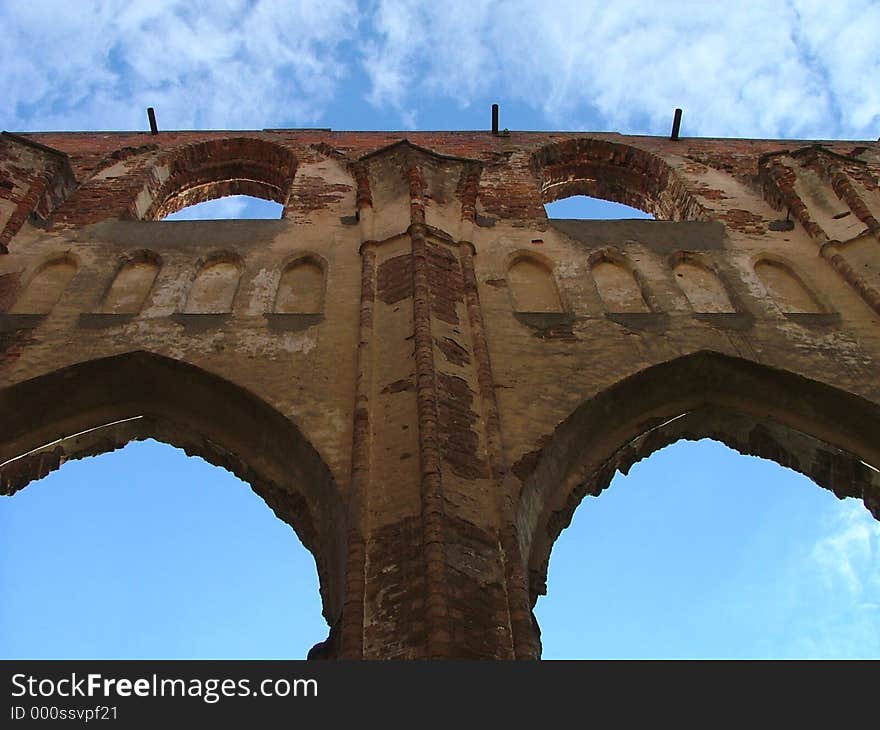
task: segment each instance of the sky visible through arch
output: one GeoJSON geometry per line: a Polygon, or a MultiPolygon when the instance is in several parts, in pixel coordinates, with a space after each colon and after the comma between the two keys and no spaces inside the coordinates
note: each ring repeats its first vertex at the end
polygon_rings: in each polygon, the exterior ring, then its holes
{"type": "MultiPolygon", "coordinates": [[[[649,3],[452,1],[435,7],[414,1],[346,2],[56,2],[33,0],[0,5],[4,91],[0,127],[9,131],[146,129],[145,107],[155,106],[160,129],[250,129],[309,126],[343,129],[484,129],[492,102],[501,103],[501,128],[615,131],[627,134],[668,134],[674,107],[684,107],[683,135],[874,140],[880,132],[880,56],[875,52],[880,6],[874,2],[744,2],[733,7],[684,2],[673,13],[649,3]]],[[[675,444],[636,466],[598,498],[587,498],[555,548],[550,565],[549,594],[537,603],[546,656],[880,656],[880,529],[860,503],[841,502],[803,477],[769,462],[740,456],[713,442],[675,444]]],[[[72,463],[0,505],[0,656],[94,656],[297,657],[326,636],[312,559],[264,504],[232,475],[150,440],[103,456],[72,463]]],[[[207,205],[212,217],[279,217],[278,207],[230,197],[207,205]]],[[[610,206],[586,211],[581,200],[551,207],[554,217],[631,217],[633,212],[610,206]]]]}

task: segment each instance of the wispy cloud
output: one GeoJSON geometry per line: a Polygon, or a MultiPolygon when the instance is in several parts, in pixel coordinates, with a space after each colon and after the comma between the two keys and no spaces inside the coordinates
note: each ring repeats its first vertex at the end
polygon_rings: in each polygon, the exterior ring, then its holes
{"type": "Polygon", "coordinates": [[[673,6],[638,1],[558,0],[538,4],[527,0],[449,0],[443,4],[408,0],[160,0],[142,3],[123,0],[31,0],[0,4],[4,40],[0,52],[5,78],[0,126],[10,129],[143,129],[145,106],[156,106],[161,128],[255,128],[322,123],[331,109],[351,117],[331,120],[333,126],[358,126],[357,104],[370,105],[379,119],[389,109],[406,128],[432,122],[418,117],[416,110],[446,104],[463,108],[493,100],[523,104],[553,129],[609,129],[631,133],[666,133],[674,106],[685,108],[684,134],[759,137],[844,137],[876,139],[880,125],[880,54],[876,53],[876,28],[880,26],[880,6],[873,0],[841,0],[832,4],[809,0],[715,4],[686,0],[673,6]]]}
{"type": "Polygon", "coordinates": [[[439,5],[415,0],[380,0],[371,21],[377,38],[364,49],[364,65],[372,84],[368,97],[373,104],[391,104],[411,124],[417,96],[428,92],[465,106],[473,97],[490,93],[537,108],[551,124],[564,129],[594,124],[597,118],[608,128],[630,132],[666,132],[673,107],[684,106],[686,131],[691,134],[730,136],[841,136],[875,139],[880,125],[880,89],[872,80],[880,77],[880,61],[873,30],[880,26],[880,6],[867,0],[840,1],[831,8],[825,3],[797,0],[787,3],[744,2],[735,4],[679,3],[672,7],[633,0],[605,3],[564,0],[553,2],[454,0],[439,5]]]}
{"type": "Polygon", "coordinates": [[[794,620],[798,627],[795,655],[818,657],[880,657],[880,525],[859,501],[849,499],[828,513],[828,524],[824,535],[818,539],[808,556],[798,577],[802,595],[810,599],[801,604],[794,620]]]}
{"type": "Polygon", "coordinates": [[[880,523],[874,519],[861,503],[855,500],[847,500],[837,511],[827,534],[816,543],[810,556],[825,589],[834,592],[845,591],[857,600],[871,598],[875,601],[880,600],[880,523]]]}
{"type": "Polygon", "coordinates": [[[30,0],[1,5],[0,24],[5,29],[0,59],[6,78],[2,127],[9,129],[143,129],[146,106],[156,106],[162,128],[252,128],[313,123],[333,97],[346,67],[339,48],[355,34],[357,11],[355,0],[293,0],[155,0],[151,2],[30,0]]]}
{"type": "Polygon", "coordinates": [[[366,99],[375,106],[389,105],[397,109],[406,127],[414,127],[417,121],[414,109],[420,97],[433,96],[449,98],[464,106],[472,96],[484,92],[495,80],[487,76],[495,71],[492,59],[488,57],[492,49],[484,36],[492,21],[492,3],[486,0],[445,4],[441,7],[413,0],[382,0],[374,8],[367,23],[375,35],[363,45],[361,60],[371,85],[366,99]]]}

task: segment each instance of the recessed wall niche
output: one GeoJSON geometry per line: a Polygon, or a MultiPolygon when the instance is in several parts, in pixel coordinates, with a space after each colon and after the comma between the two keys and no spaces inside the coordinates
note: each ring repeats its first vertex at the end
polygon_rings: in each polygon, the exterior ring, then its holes
{"type": "Polygon", "coordinates": [[[103,298],[99,311],[103,314],[139,314],[152,288],[161,266],[161,262],[158,256],[151,252],[145,251],[137,254],[125,261],[118,270],[109,289],[103,298]]]}
{"type": "Polygon", "coordinates": [[[698,259],[685,253],[678,253],[673,258],[673,272],[676,283],[687,299],[694,313],[732,313],[736,311],[726,290],[718,275],[705,264],[698,259]]]}
{"type": "Polygon", "coordinates": [[[77,271],[77,264],[71,256],[61,256],[50,260],[40,266],[36,273],[31,279],[10,310],[10,314],[35,314],[44,315],[49,313],[53,308],[77,271]]]}
{"type": "Polygon", "coordinates": [[[591,264],[591,273],[600,297],[607,313],[646,313],[651,311],[646,302],[639,284],[634,273],[626,262],[621,258],[615,257],[605,251],[595,256],[591,264]]]}
{"type": "Polygon", "coordinates": [[[513,261],[508,270],[508,280],[516,312],[534,312],[559,313],[563,310],[557,287],[551,270],[545,263],[530,256],[521,256],[513,261]]]}
{"type": "Polygon", "coordinates": [[[765,289],[782,313],[823,313],[825,310],[799,276],[786,264],[780,261],[764,258],[757,261],[754,268],[765,289]]]}
{"type": "Polygon", "coordinates": [[[324,268],[311,257],[304,257],[289,263],[284,269],[280,278],[274,304],[274,312],[278,314],[318,314],[323,312],[324,304],[324,268]]]}
{"type": "Polygon", "coordinates": [[[197,275],[190,289],[184,310],[188,314],[218,314],[231,312],[238,287],[241,273],[241,265],[237,260],[223,257],[210,260],[204,264],[197,275]]]}

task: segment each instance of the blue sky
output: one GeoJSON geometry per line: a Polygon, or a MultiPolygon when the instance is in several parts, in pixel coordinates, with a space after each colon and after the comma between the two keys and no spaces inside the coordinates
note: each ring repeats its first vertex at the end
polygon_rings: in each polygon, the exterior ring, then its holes
{"type": "Polygon", "coordinates": [[[683,135],[876,139],[880,104],[880,55],[875,51],[880,5],[874,0],[711,3],[683,0],[672,5],[629,0],[606,3],[571,0],[545,2],[458,0],[436,3],[402,0],[356,2],[349,0],[197,0],[107,1],[11,0],[0,4],[4,41],[0,50],[4,79],[3,127],[10,130],[143,129],[146,106],[154,106],[164,129],[317,126],[360,129],[435,128],[484,128],[491,101],[502,103],[502,127],[609,130],[633,133],[666,133],[674,107],[685,108],[683,135]]]}
{"type": "MultiPolygon", "coordinates": [[[[146,129],[145,107],[155,106],[161,129],[227,129],[316,126],[340,129],[471,129],[488,127],[490,103],[500,102],[502,128],[612,131],[634,134],[668,134],[673,107],[684,107],[683,135],[876,140],[880,126],[879,2],[690,3],[488,2],[302,2],[61,2],[13,0],[0,4],[4,82],[0,127],[9,131],[146,129]]],[[[630,656],[880,656],[880,526],[858,502],[841,502],[796,473],[707,441],[676,444],[638,464],[598,498],[587,498],[553,552],[547,595],[536,606],[547,657],[630,656]]],[[[150,440],[113,453],[73,462],[0,505],[0,657],[301,657],[325,635],[313,562],[291,531],[235,476],[150,440]]],[[[215,217],[277,216],[273,207],[228,198],[183,215],[215,217]]],[[[630,211],[566,201],[550,211],[557,217],[635,215],[630,211]]]]}

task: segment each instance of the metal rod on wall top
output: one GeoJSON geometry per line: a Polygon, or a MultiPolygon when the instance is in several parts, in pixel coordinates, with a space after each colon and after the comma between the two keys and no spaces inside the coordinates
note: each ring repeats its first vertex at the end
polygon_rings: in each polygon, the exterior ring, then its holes
{"type": "Polygon", "coordinates": [[[158,135],[158,129],[155,114],[154,108],[150,106],[147,110],[149,120],[151,135],[158,135]]]}
{"type": "Polygon", "coordinates": [[[496,104],[492,104],[492,134],[498,134],[499,130],[499,106],[496,102],[496,104]]]}
{"type": "Polygon", "coordinates": [[[676,108],[674,112],[674,117],[671,135],[670,139],[674,141],[678,141],[679,137],[682,115],[682,108],[676,108]]]}

